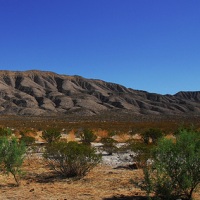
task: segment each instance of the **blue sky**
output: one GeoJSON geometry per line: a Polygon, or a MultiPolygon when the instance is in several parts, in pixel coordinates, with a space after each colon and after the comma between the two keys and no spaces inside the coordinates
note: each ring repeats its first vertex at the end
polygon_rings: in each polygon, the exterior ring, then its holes
{"type": "Polygon", "coordinates": [[[47,71],[52,71],[60,74],[73,75],[78,75],[89,78],[101,79],[110,82],[118,83],[130,88],[165,94],[173,94],[179,91],[200,91],[200,0],[0,0],[0,70],[14,70],[21,71],[35,69],[47,71]]]}

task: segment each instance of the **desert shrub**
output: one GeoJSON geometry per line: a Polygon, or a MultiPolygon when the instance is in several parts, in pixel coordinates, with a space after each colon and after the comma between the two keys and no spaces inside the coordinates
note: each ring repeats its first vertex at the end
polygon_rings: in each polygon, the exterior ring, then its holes
{"type": "Polygon", "coordinates": [[[188,125],[182,124],[174,131],[173,135],[177,136],[178,135],[182,133],[184,131],[192,132],[190,131],[194,132],[192,131],[197,132],[198,131],[197,127],[194,125],[192,124],[188,125]]]}
{"type": "Polygon", "coordinates": [[[112,137],[118,134],[117,133],[116,131],[109,131],[108,134],[109,137],[112,137]]]}
{"type": "Polygon", "coordinates": [[[147,144],[141,141],[135,140],[130,140],[126,142],[126,146],[125,148],[130,150],[135,153],[133,158],[135,162],[136,163],[138,168],[144,168],[142,167],[146,166],[148,159],[150,159],[151,155],[151,151],[153,147],[155,147],[156,146],[152,143],[149,143],[147,144]]]}
{"type": "Polygon", "coordinates": [[[148,144],[150,141],[151,140],[153,141],[151,142],[155,144],[163,135],[162,131],[159,129],[153,128],[151,128],[149,129],[144,132],[140,134],[144,143],[148,144]]]}
{"type": "Polygon", "coordinates": [[[80,135],[82,143],[88,145],[89,145],[96,140],[97,136],[93,133],[93,131],[88,129],[84,129],[81,133],[80,135]]]}
{"type": "Polygon", "coordinates": [[[108,137],[109,138],[103,138],[99,141],[103,144],[103,150],[105,151],[110,155],[111,155],[115,152],[116,152],[118,148],[116,146],[117,141],[112,138],[108,137]]]}
{"type": "Polygon", "coordinates": [[[2,128],[1,126],[0,131],[0,137],[7,136],[11,136],[12,134],[12,130],[9,128],[2,128]]]}
{"type": "Polygon", "coordinates": [[[16,138],[13,138],[9,139],[5,137],[1,137],[0,140],[0,169],[3,173],[7,174],[11,173],[13,176],[18,186],[19,184],[19,180],[21,173],[21,168],[25,155],[26,149],[24,144],[23,143],[19,143],[16,138]]]}
{"type": "Polygon", "coordinates": [[[51,128],[53,129],[48,129],[44,131],[43,132],[41,138],[43,139],[48,143],[52,143],[57,141],[61,138],[61,134],[59,130],[55,129],[51,128]]]}
{"type": "Polygon", "coordinates": [[[77,143],[77,142],[68,142],[58,141],[60,142],[52,143],[46,147],[46,152],[45,150],[44,156],[47,160],[51,168],[60,174],[61,176],[66,177],[80,177],[84,176],[88,172],[95,166],[99,163],[101,157],[100,155],[96,155],[95,149],[87,145],[77,143]]]}
{"type": "Polygon", "coordinates": [[[35,138],[33,137],[22,134],[22,138],[21,136],[20,141],[21,142],[29,146],[30,145],[34,144],[35,142],[35,138]]]}
{"type": "Polygon", "coordinates": [[[145,179],[143,187],[148,193],[154,192],[158,199],[167,200],[174,200],[179,198],[187,200],[191,200],[194,191],[200,183],[200,134],[197,132],[182,130],[177,136],[175,141],[171,139],[163,139],[158,142],[158,146],[152,151],[152,165],[144,169],[145,179]]]}

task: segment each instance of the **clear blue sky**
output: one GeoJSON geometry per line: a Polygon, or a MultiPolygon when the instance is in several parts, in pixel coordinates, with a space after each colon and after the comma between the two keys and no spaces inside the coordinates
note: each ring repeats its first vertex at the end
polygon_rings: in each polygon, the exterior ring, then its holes
{"type": "Polygon", "coordinates": [[[60,74],[73,75],[79,75],[88,78],[102,79],[106,81],[118,83],[130,88],[165,94],[173,94],[179,91],[200,91],[200,0],[0,0],[0,70],[16,70],[21,71],[35,69],[55,72],[60,74]]]}

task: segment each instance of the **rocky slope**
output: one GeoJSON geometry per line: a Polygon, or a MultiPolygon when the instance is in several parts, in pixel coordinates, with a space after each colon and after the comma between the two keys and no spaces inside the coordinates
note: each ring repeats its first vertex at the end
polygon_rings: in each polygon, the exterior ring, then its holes
{"type": "Polygon", "coordinates": [[[0,71],[0,115],[29,115],[33,116],[46,115],[56,115],[56,116],[64,114],[91,115],[113,111],[119,113],[146,114],[180,115],[184,114],[189,115],[200,115],[200,92],[180,92],[174,95],[162,95],[135,90],[116,84],[107,82],[100,80],[86,79],[79,76],[73,76],[59,75],[55,73],[38,71],[33,70],[31,71],[20,72],[6,71],[0,71]]]}

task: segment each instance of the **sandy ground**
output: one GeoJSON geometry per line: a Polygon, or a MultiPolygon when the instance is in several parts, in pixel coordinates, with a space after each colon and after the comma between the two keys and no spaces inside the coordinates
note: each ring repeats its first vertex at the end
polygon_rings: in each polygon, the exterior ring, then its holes
{"type": "Polygon", "coordinates": [[[83,178],[78,180],[66,179],[62,179],[57,177],[47,168],[46,164],[42,159],[30,158],[24,165],[23,169],[27,172],[26,173],[21,181],[21,185],[18,187],[15,186],[15,182],[12,176],[0,176],[0,200],[19,200],[23,199],[34,200],[75,200],[103,200],[124,199],[144,199],[145,193],[134,187],[134,186],[130,181],[131,178],[135,180],[140,180],[142,174],[141,170],[115,169],[109,166],[101,165],[97,166],[91,171],[83,178]]]}
{"type": "MultiPolygon", "coordinates": [[[[117,163],[117,165],[123,163],[127,160],[127,164],[129,163],[128,154],[119,159],[119,156],[114,154],[113,156],[104,156],[104,164],[100,164],[92,170],[83,178],[78,180],[70,179],[63,179],[55,175],[48,167],[44,160],[34,154],[28,156],[24,163],[23,168],[24,174],[19,187],[16,187],[14,179],[10,174],[10,176],[0,175],[0,200],[147,200],[145,192],[136,187],[130,180],[132,179],[136,182],[140,182],[142,178],[142,170],[138,169],[132,170],[125,168],[115,168],[117,163]]],[[[200,200],[200,192],[195,194],[195,200],[200,200]]]]}
{"type": "MultiPolygon", "coordinates": [[[[16,187],[15,182],[12,176],[5,176],[0,175],[0,200],[147,200],[145,197],[145,192],[136,187],[130,180],[131,179],[137,182],[141,181],[142,175],[141,169],[133,170],[121,168],[116,169],[110,166],[102,165],[101,164],[92,170],[83,178],[78,180],[68,179],[62,179],[57,176],[48,169],[45,162],[41,159],[36,158],[32,157],[27,160],[24,164],[23,169],[26,172],[21,180],[21,183],[19,187],[16,187]]],[[[198,200],[200,199],[200,192],[195,194],[195,199],[198,200]]]]}

